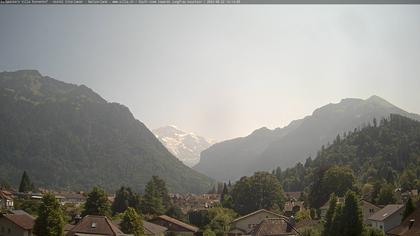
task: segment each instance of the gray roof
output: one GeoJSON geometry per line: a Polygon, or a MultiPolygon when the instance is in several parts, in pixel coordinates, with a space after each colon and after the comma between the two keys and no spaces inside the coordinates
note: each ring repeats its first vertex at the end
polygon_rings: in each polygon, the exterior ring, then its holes
{"type": "Polygon", "coordinates": [[[378,211],[370,217],[369,216],[368,220],[377,221],[382,221],[397,212],[404,207],[404,205],[396,204],[391,204],[384,207],[384,208],[378,211]]]}
{"type": "Polygon", "coordinates": [[[163,233],[168,230],[166,229],[168,228],[159,225],[148,222],[143,220],[144,233],[147,235],[154,235],[158,234],[163,233]]]}

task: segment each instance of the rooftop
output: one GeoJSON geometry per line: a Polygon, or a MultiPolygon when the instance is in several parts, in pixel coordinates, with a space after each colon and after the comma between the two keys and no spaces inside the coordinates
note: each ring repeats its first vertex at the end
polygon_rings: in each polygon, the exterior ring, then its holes
{"type": "Polygon", "coordinates": [[[377,221],[382,221],[397,212],[404,207],[404,205],[396,204],[391,204],[384,207],[384,208],[378,211],[370,217],[369,216],[368,220],[377,221]]]}

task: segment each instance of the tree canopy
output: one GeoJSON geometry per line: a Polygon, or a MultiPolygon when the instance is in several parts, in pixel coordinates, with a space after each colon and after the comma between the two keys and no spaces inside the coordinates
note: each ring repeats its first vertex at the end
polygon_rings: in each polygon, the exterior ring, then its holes
{"type": "Polygon", "coordinates": [[[125,211],[122,220],[120,224],[121,230],[126,234],[131,234],[135,236],[139,236],[144,235],[144,230],[143,226],[142,217],[134,208],[128,207],[125,211]]]}
{"type": "Polygon", "coordinates": [[[35,235],[52,236],[62,236],[64,232],[64,216],[60,208],[60,204],[53,194],[47,194],[42,197],[41,203],[38,210],[38,217],[36,218],[34,227],[33,231],[35,235]]]}
{"type": "Polygon", "coordinates": [[[99,215],[110,216],[111,214],[110,202],[108,200],[106,192],[102,189],[98,187],[94,187],[90,193],[89,193],[84,207],[84,211],[82,212],[82,216],[91,215],[99,215]]]}
{"type": "Polygon", "coordinates": [[[235,211],[242,215],[261,209],[265,209],[278,210],[283,208],[284,198],[284,194],[281,185],[275,176],[267,172],[256,172],[253,176],[249,177],[243,177],[234,185],[231,193],[233,201],[233,207],[235,211]]]}
{"type": "Polygon", "coordinates": [[[31,192],[35,190],[34,184],[31,181],[26,171],[24,171],[22,176],[21,179],[19,187],[19,192],[31,192]]]}

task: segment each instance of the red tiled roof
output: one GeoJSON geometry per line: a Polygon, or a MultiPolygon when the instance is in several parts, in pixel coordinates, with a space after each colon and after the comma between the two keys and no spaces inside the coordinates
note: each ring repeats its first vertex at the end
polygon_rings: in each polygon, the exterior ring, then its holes
{"type": "Polygon", "coordinates": [[[400,225],[394,228],[387,232],[387,235],[404,236],[416,236],[420,235],[420,208],[417,208],[414,212],[407,217],[400,225]]]}
{"type": "Polygon", "coordinates": [[[235,220],[232,221],[232,223],[249,217],[253,215],[257,214],[261,212],[265,212],[273,215],[274,217],[285,218],[285,216],[263,209],[261,209],[256,211],[243,216],[235,219],[235,220]]]}
{"type": "Polygon", "coordinates": [[[196,227],[185,223],[173,218],[166,215],[162,215],[157,217],[158,218],[171,223],[177,225],[181,227],[189,230],[193,232],[198,232],[199,228],[196,227]]]}
{"type": "Polygon", "coordinates": [[[167,231],[167,228],[153,223],[149,222],[143,220],[143,226],[145,235],[156,235],[160,233],[167,231]]]}
{"type": "Polygon", "coordinates": [[[291,227],[285,218],[267,218],[269,219],[264,219],[262,222],[257,225],[251,233],[251,235],[256,236],[277,235],[295,235],[299,233],[295,230],[295,229],[291,227]]]}
{"type": "Polygon", "coordinates": [[[7,194],[6,191],[2,190],[0,190],[0,198],[4,198],[8,200],[12,200],[12,197],[11,199],[10,195],[7,194]]]}
{"type": "Polygon", "coordinates": [[[77,233],[93,234],[115,236],[124,235],[107,217],[103,216],[101,216],[87,215],[67,233],[67,236],[73,236],[77,233]]]}
{"type": "Polygon", "coordinates": [[[6,214],[2,216],[4,217],[15,224],[21,228],[25,230],[32,230],[35,223],[35,220],[31,217],[29,215],[23,214],[6,214]]]}

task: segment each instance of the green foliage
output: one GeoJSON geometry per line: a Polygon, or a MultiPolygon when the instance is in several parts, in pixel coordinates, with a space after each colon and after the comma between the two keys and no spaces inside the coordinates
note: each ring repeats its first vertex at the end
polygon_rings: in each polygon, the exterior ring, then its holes
{"type": "Polygon", "coordinates": [[[351,191],[348,191],[345,198],[345,203],[343,209],[343,217],[342,221],[345,222],[343,232],[345,233],[342,235],[351,236],[359,236],[362,234],[363,230],[363,217],[361,208],[359,204],[360,200],[359,199],[355,193],[351,191]]]}
{"type": "Polygon", "coordinates": [[[122,186],[116,193],[114,201],[112,205],[112,213],[113,215],[124,212],[128,207],[132,207],[138,211],[140,211],[140,201],[141,203],[140,195],[132,192],[131,188],[122,186]]]}
{"type": "Polygon", "coordinates": [[[355,179],[352,171],[349,167],[341,166],[332,166],[324,172],[320,172],[321,176],[314,179],[315,183],[310,190],[309,196],[311,206],[317,208],[318,208],[327,201],[330,194],[334,193],[339,196],[343,196],[349,190],[355,190],[355,179]]]}
{"type": "Polygon", "coordinates": [[[363,195],[368,201],[386,203],[395,202],[388,189],[379,197],[381,189],[387,183],[393,186],[401,186],[404,191],[420,187],[420,122],[398,115],[393,114],[387,119],[382,119],[376,126],[368,125],[362,128],[346,133],[345,138],[338,138],[330,145],[321,148],[315,159],[308,158],[304,165],[298,163],[295,167],[284,170],[277,168],[274,172],[286,191],[309,190],[309,200],[311,207],[318,208],[327,201],[331,192],[341,194],[347,190],[359,191],[355,186],[364,186],[363,195]],[[325,173],[333,167],[341,169],[346,168],[349,170],[330,173],[330,179],[325,173]],[[351,188],[349,182],[354,182],[351,188]],[[340,174],[343,178],[334,174],[340,174]]]}
{"type": "Polygon", "coordinates": [[[374,228],[370,227],[366,227],[362,235],[363,236],[385,236],[385,233],[381,230],[374,228]]]}
{"type": "Polygon", "coordinates": [[[333,193],[332,193],[329,200],[329,206],[328,210],[326,214],[325,220],[324,229],[322,233],[322,236],[330,236],[331,234],[332,229],[332,225],[335,215],[336,208],[337,202],[337,198],[335,194],[333,193]]]}
{"type": "Polygon", "coordinates": [[[415,206],[411,198],[411,196],[407,201],[405,205],[405,208],[403,214],[402,221],[406,218],[413,212],[415,211],[415,206]]]}
{"type": "Polygon", "coordinates": [[[208,225],[213,232],[218,236],[228,235],[227,234],[230,228],[230,224],[235,218],[237,214],[232,210],[231,209],[223,208],[212,208],[208,210],[208,214],[209,218],[210,221],[208,225]]]}
{"type": "Polygon", "coordinates": [[[33,184],[29,178],[29,177],[26,172],[27,171],[24,171],[22,177],[21,176],[21,181],[19,187],[19,192],[23,192],[25,193],[27,192],[31,192],[35,190],[34,184],[33,184]]]}
{"type": "Polygon", "coordinates": [[[386,184],[381,187],[381,188],[378,196],[376,200],[376,203],[380,205],[384,205],[391,204],[396,202],[396,199],[394,193],[394,186],[390,184],[386,184]]]}
{"type": "Polygon", "coordinates": [[[186,216],[178,206],[173,205],[166,211],[165,215],[166,215],[179,220],[184,222],[185,220],[186,222],[186,216]]]}
{"type": "Polygon", "coordinates": [[[267,172],[256,172],[253,176],[249,177],[242,177],[233,187],[231,195],[232,195],[234,208],[235,211],[242,215],[261,209],[268,209],[275,210],[282,209],[284,205],[284,195],[283,190],[279,182],[275,176],[267,172]]]}
{"type": "Polygon", "coordinates": [[[33,231],[35,235],[52,236],[62,236],[64,233],[64,217],[62,212],[58,201],[53,194],[47,194],[42,197],[42,202],[39,207],[38,213],[38,217],[36,218],[34,227],[33,231]]]}
{"type": "Polygon", "coordinates": [[[125,211],[120,224],[121,230],[126,234],[131,234],[135,236],[145,235],[144,234],[144,232],[142,218],[141,216],[134,208],[128,207],[125,211]]]}
{"type": "Polygon", "coordinates": [[[176,159],[143,124],[135,118],[128,108],[120,104],[107,102],[88,87],[69,84],[41,75],[36,71],[0,72],[0,112],[3,116],[0,120],[0,149],[2,153],[0,157],[0,179],[13,185],[18,185],[23,171],[31,169],[30,176],[38,186],[55,189],[88,190],[95,186],[100,186],[109,191],[114,191],[121,186],[136,186],[135,191],[140,192],[152,175],[158,175],[167,182],[168,187],[171,191],[185,193],[185,192],[202,193],[209,189],[214,180],[189,168],[176,159]]]}
{"type": "Polygon", "coordinates": [[[208,210],[192,210],[188,212],[188,221],[192,224],[202,229],[204,229],[210,222],[210,220],[208,210]]]}
{"type": "Polygon", "coordinates": [[[361,208],[359,204],[360,200],[354,192],[348,191],[346,194],[344,205],[342,204],[336,204],[336,199],[335,195],[331,195],[330,207],[327,212],[326,221],[324,225],[324,229],[321,235],[330,236],[340,236],[344,235],[349,236],[361,236],[364,230],[363,219],[361,208]]]}
{"type": "Polygon", "coordinates": [[[216,233],[214,232],[210,229],[207,229],[203,231],[203,236],[216,236],[216,233]]]}
{"type": "Polygon", "coordinates": [[[142,212],[146,214],[155,215],[160,215],[165,213],[172,205],[170,197],[164,181],[157,176],[152,176],[151,180],[147,184],[145,189],[145,193],[142,200],[142,212]]]}
{"type": "Polygon", "coordinates": [[[18,210],[23,210],[30,214],[34,216],[37,216],[39,207],[40,205],[40,201],[36,199],[31,199],[23,197],[19,197],[14,199],[14,208],[18,210]]]}
{"type": "Polygon", "coordinates": [[[106,192],[102,189],[98,187],[94,187],[90,193],[89,193],[84,206],[84,211],[82,212],[82,216],[91,215],[101,215],[110,217],[111,215],[110,203],[109,203],[106,192]]]}

